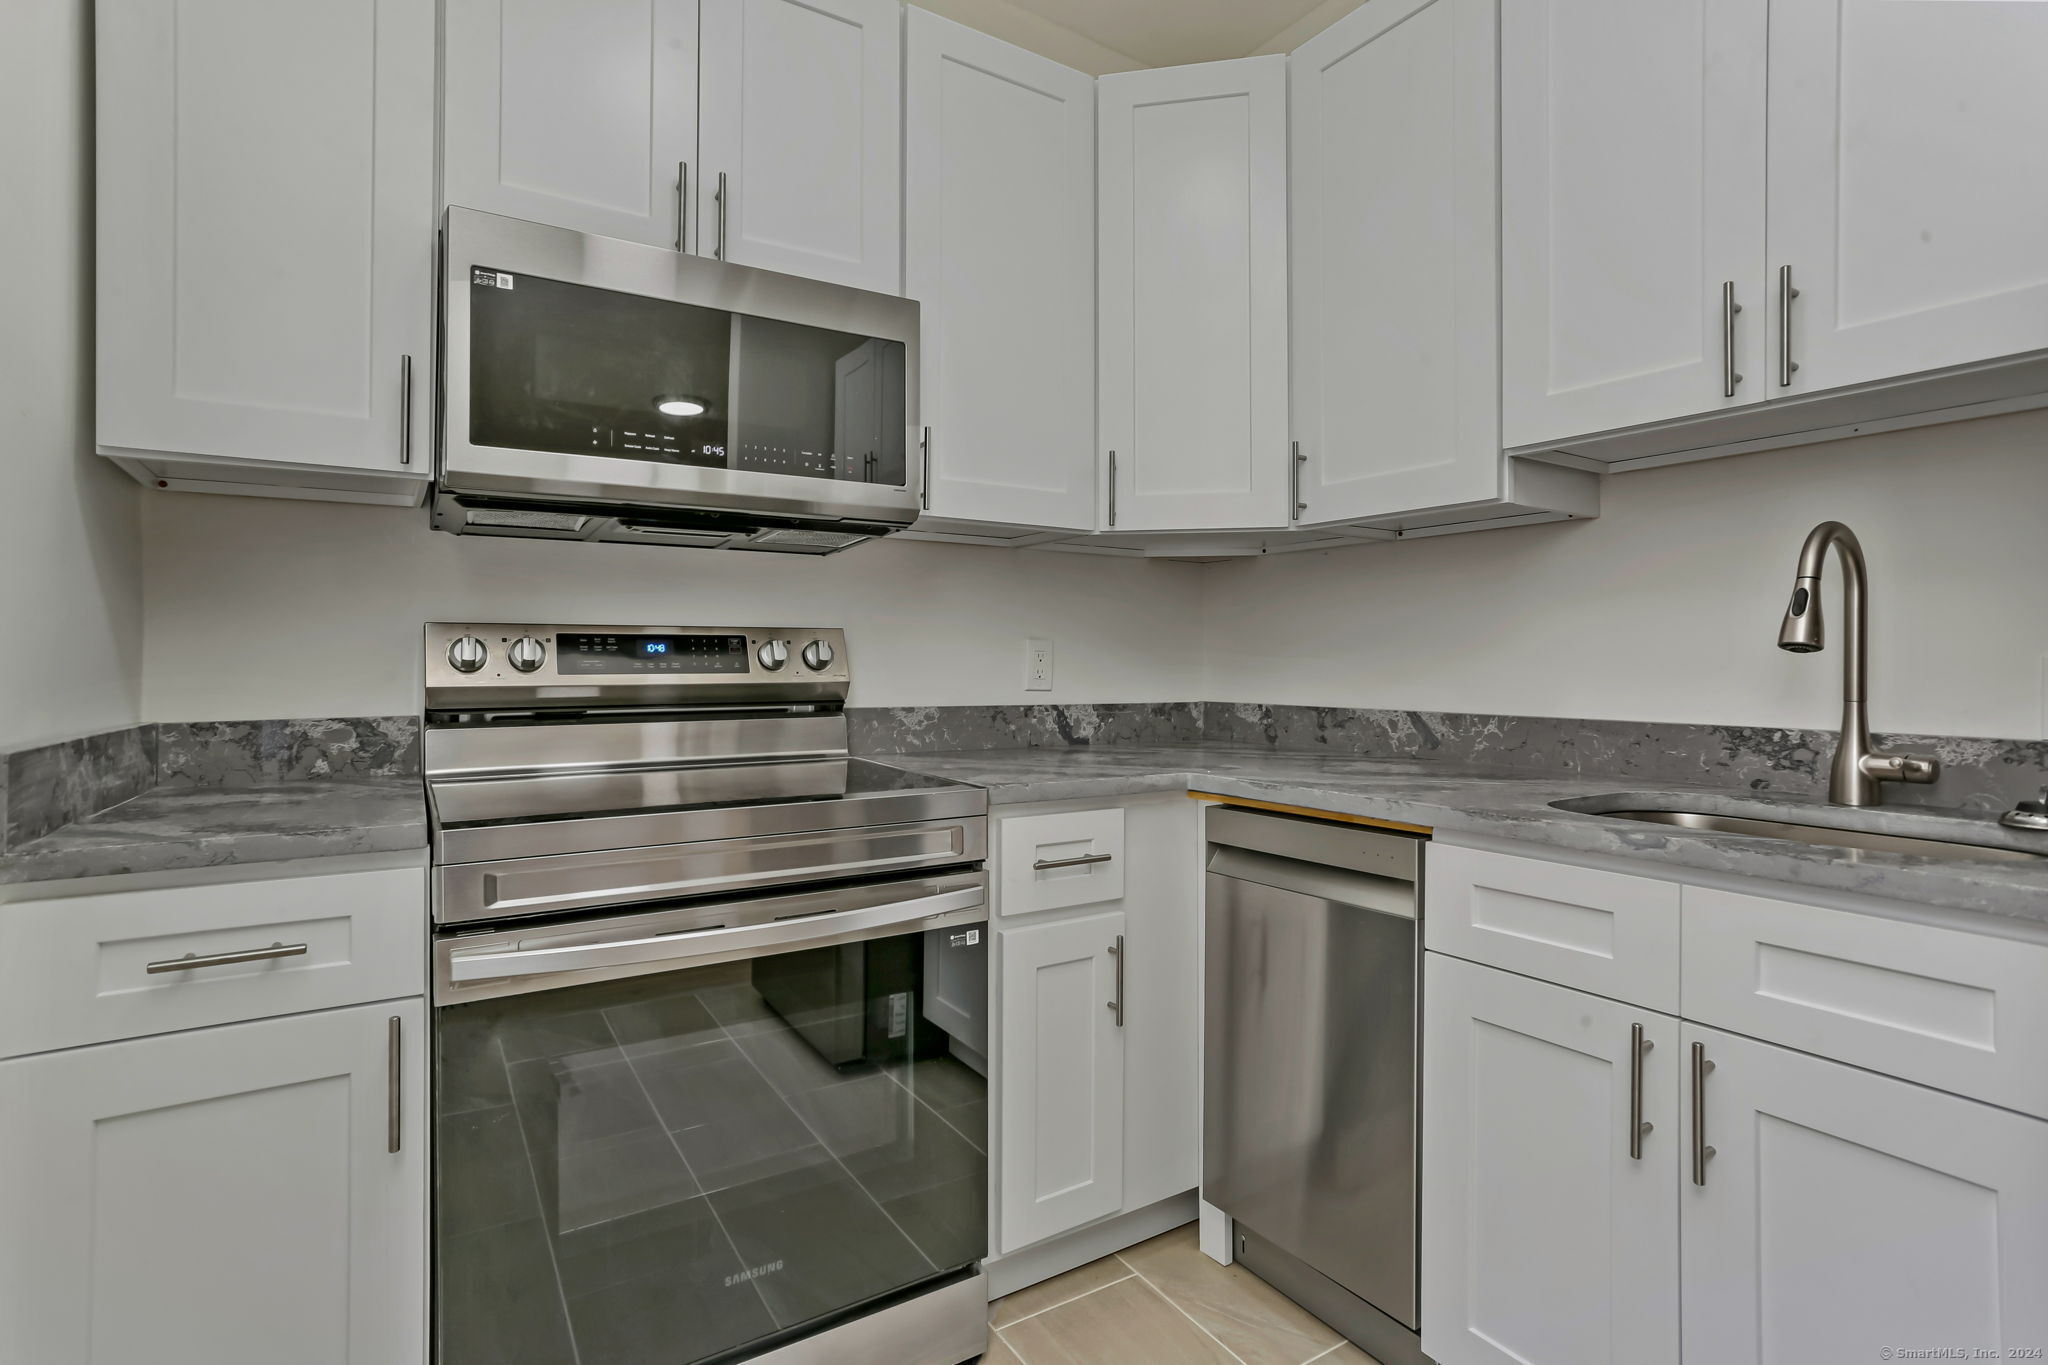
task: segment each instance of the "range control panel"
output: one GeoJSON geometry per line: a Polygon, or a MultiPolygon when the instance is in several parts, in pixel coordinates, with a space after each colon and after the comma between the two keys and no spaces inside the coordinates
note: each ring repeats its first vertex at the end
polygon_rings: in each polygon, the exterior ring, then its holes
{"type": "Polygon", "coordinates": [[[565,625],[525,623],[432,623],[425,628],[425,678],[429,707],[479,700],[486,692],[494,702],[529,694],[538,700],[567,700],[598,695],[630,699],[640,690],[653,694],[644,700],[688,699],[714,692],[722,696],[842,696],[850,680],[844,633],[838,629],[781,627],[740,628],[565,625]]]}

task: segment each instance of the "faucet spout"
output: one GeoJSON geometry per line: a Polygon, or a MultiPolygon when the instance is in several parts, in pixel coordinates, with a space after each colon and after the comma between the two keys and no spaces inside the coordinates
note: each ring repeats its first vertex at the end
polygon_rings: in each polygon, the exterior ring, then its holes
{"type": "Polygon", "coordinates": [[[1867,715],[1867,566],[1860,542],[1851,528],[1836,520],[1820,523],[1809,533],[1799,553],[1791,597],[1779,628],[1778,647],[1794,653],[1815,653],[1826,647],[1820,594],[1827,551],[1833,548],[1842,567],[1844,616],[1843,711],[1839,741],[1831,768],[1829,800],[1837,805],[1860,806],[1880,804],[1882,781],[1933,782],[1939,773],[1939,763],[1930,757],[1881,753],[1873,747],[1867,715]]]}

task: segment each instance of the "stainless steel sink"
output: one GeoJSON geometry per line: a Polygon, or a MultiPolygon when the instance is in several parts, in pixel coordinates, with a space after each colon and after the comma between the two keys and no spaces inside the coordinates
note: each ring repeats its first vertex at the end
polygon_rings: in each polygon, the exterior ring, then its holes
{"type": "Polygon", "coordinates": [[[1607,809],[1588,812],[1616,818],[1668,825],[1700,831],[1755,836],[1815,845],[1938,858],[2025,863],[2048,860],[2048,853],[1927,838],[1913,837],[1792,822],[1687,811],[1647,809],[1607,809]]]}

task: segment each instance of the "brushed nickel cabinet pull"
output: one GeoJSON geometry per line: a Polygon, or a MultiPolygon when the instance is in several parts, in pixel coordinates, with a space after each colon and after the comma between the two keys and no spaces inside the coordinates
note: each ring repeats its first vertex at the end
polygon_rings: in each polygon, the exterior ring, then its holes
{"type": "Polygon", "coordinates": [[[387,1028],[387,1152],[394,1154],[400,1152],[402,1145],[402,1016],[389,1016],[387,1028]]]}
{"type": "Polygon", "coordinates": [[[1705,1098],[1705,1078],[1716,1065],[1705,1057],[1703,1042],[1693,1042],[1691,1049],[1692,1071],[1691,1080],[1692,1102],[1692,1183],[1703,1188],[1706,1183],[1706,1162],[1716,1154],[1716,1149],[1706,1143],[1705,1098]]]}
{"type": "Polygon", "coordinates": [[[1108,453],[1108,525],[1113,528],[1116,524],[1117,512],[1117,452],[1111,449],[1108,453]]]}
{"type": "Polygon", "coordinates": [[[922,430],[922,482],[920,499],[922,510],[929,511],[931,507],[932,433],[931,426],[924,426],[922,430]]]}
{"type": "Polygon", "coordinates": [[[1654,1046],[1654,1042],[1646,1037],[1643,1024],[1631,1024],[1629,1147],[1630,1159],[1641,1160],[1643,1139],[1655,1126],[1643,1118],[1644,1100],[1644,1057],[1654,1046]]]}
{"type": "Polygon", "coordinates": [[[1722,287],[1722,355],[1724,376],[1724,397],[1733,397],[1744,376],[1735,370],[1736,348],[1735,315],[1743,310],[1734,297],[1735,281],[1725,281],[1722,287]]]}
{"type": "Polygon", "coordinates": [[[412,419],[413,397],[412,358],[409,354],[401,356],[401,436],[400,453],[402,465],[410,465],[412,458],[412,419]]]}
{"type": "Polygon", "coordinates": [[[1779,382],[1782,387],[1791,385],[1793,375],[1800,367],[1792,358],[1792,332],[1791,313],[1792,301],[1801,295],[1792,282],[1792,265],[1781,265],[1779,276],[1779,341],[1780,363],[1779,382]]]}
{"type": "Polygon", "coordinates": [[[147,964],[145,970],[147,974],[178,972],[304,955],[309,951],[307,943],[288,944],[275,942],[266,948],[202,955],[188,953],[182,958],[156,961],[147,964]]]}
{"type": "Polygon", "coordinates": [[[1301,483],[1303,468],[1308,457],[1302,453],[1299,441],[1293,441],[1291,445],[1291,496],[1293,504],[1293,519],[1298,520],[1307,512],[1307,504],[1302,500],[1301,483]]]}
{"type": "Polygon", "coordinates": [[[716,213],[716,233],[714,257],[722,261],[726,258],[727,238],[727,193],[728,177],[726,172],[720,171],[717,177],[717,189],[715,193],[716,213]]]}
{"type": "Polygon", "coordinates": [[[1091,854],[1062,859],[1048,860],[1042,859],[1035,861],[1033,865],[1034,870],[1045,870],[1092,865],[1113,861],[1114,855],[1108,854],[1091,854]]]}
{"type": "Polygon", "coordinates": [[[679,252],[685,250],[687,214],[688,162],[678,162],[675,199],[676,217],[675,249],[679,252]]]}
{"type": "Polygon", "coordinates": [[[1109,950],[1115,961],[1114,986],[1114,997],[1109,1006],[1117,1027],[1125,1027],[1125,937],[1118,934],[1109,950]]]}

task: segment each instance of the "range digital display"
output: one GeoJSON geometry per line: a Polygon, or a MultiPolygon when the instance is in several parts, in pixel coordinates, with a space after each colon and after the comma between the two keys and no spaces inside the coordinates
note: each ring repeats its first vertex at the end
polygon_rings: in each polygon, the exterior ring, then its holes
{"type": "Polygon", "coordinates": [[[559,670],[564,673],[632,674],[636,673],[721,674],[749,672],[746,636],[742,635],[665,635],[566,633],[558,637],[557,653],[559,670]]]}

